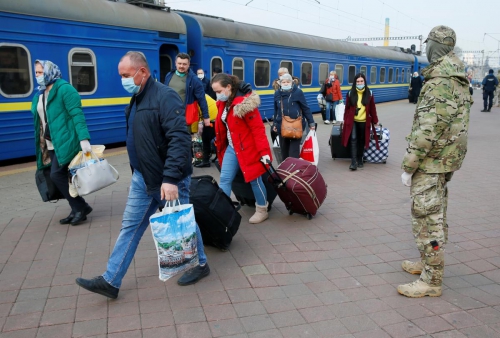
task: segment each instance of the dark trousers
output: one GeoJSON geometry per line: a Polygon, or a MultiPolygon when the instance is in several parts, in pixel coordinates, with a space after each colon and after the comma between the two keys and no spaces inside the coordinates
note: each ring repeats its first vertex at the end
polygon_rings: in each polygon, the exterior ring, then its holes
{"type": "Polygon", "coordinates": [[[215,135],[214,127],[210,127],[204,126],[203,129],[202,134],[203,154],[203,162],[207,164],[210,160],[211,152],[211,142],[215,135]]]}
{"type": "Polygon", "coordinates": [[[56,156],[54,150],[49,150],[49,155],[51,159],[51,168],[50,177],[53,182],[68,202],[71,208],[74,212],[82,211],[87,204],[83,198],[79,196],[75,198],[71,197],[69,193],[68,170],[69,163],[60,167],[56,156]]]}
{"type": "Polygon", "coordinates": [[[365,146],[365,128],[366,122],[357,122],[355,121],[352,129],[350,137],[351,145],[351,157],[352,161],[357,161],[362,160],[365,146]]]}
{"type": "Polygon", "coordinates": [[[494,92],[492,91],[488,91],[484,90],[483,92],[484,110],[490,110],[493,104],[494,92]],[[488,100],[489,98],[489,102],[488,104],[488,100]]]}
{"type": "Polygon", "coordinates": [[[282,161],[289,157],[295,158],[299,158],[300,156],[300,147],[301,139],[293,139],[283,138],[280,134],[279,138],[282,157],[282,161]]]}

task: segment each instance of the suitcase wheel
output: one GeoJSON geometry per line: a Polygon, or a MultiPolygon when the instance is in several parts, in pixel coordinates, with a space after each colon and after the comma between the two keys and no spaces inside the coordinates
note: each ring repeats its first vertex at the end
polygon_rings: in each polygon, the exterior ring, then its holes
{"type": "Polygon", "coordinates": [[[307,213],[306,216],[307,219],[310,220],[314,217],[309,213],[307,213]]]}
{"type": "Polygon", "coordinates": [[[288,210],[288,214],[291,215],[293,215],[294,212],[292,210],[288,210]]]}

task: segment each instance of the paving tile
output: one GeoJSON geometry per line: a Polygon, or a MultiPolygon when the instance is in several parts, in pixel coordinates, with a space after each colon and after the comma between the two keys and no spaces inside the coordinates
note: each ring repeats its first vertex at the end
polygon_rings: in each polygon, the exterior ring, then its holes
{"type": "Polygon", "coordinates": [[[173,314],[174,320],[176,325],[181,324],[191,323],[198,322],[204,322],[206,319],[204,312],[202,308],[189,308],[187,309],[173,310],[173,314]]]}
{"type": "Polygon", "coordinates": [[[500,320],[500,311],[496,310],[492,308],[481,308],[479,309],[474,309],[467,311],[468,313],[485,324],[491,324],[498,323],[500,320]]]}
{"type": "Polygon", "coordinates": [[[26,329],[0,333],[2,334],[0,336],[2,338],[35,338],[37,334],[37,328],[33,328],[31,329],[26,329]]]}
{"type": "Polygon", "coordinates": [[[359,315],[355,316],[342,318],[340,320],[345,327],[352,333],[354,333],[362,331],[372,330],[378,328],[377,324],[373,321],[366,315],[359,315]]]}
{"type": "Polygon", "coordinates": [[[447,331],[434,334],[433,335],[432,337],[435,338],[466,338],[467,336],[460,332],[455,330],[450,330],[452,331],[447,331]]]}
{"type": "Polygon", "coordinates": [[[411,322],[407,321],[403,322],[390,325],[385,326],[384,329],[387,332],[394,338],[403,338],[418,337],[422,336],[426,333],[411,322]]]}
{"type": "MultiPolygon", "coordinates": [[[[441,315],[441,318],[445,319],[446,321],[455,327],[455,328],[460,329],[473,326],[478,326],[483,324],[483,322],[470,314],[464,311],[459,311],[461,312],[455,312],[441,315]]],[[[500,317],[497,318],[500,319],[500,317]]]]}
{"type": "Polygon", "coordinates": [[[214,321],[209,321],[210,329],[213,337],[217,337],[237,335],[237,334],[244,333],[244,329],[240,321],[236,318],[231,319],[227,319],[214,321]]]}
{"type": "Polygon", "coordinates": [[[10,331],[21,330],[38,327],[42,313],[40,312],[33,313],[28,313],[17,315],[7,317],[6,321],[3,327],[4,332],[10,331]]]}
{"type": "Polygon", "coordinates": [[[107,321],[106,319],[100,319],[96,320],[91,320],[79,322],[74,323],[73,328],[73,337],[85,337],[89,336],[105,334],[108,332],[107,321]]]}
{"type": "Polygon", "coordinates": [[[235,310],[239,318],[244,317],[266,314],[266,310],[260,301],[256,301],[252,302],[245,302],[233,304],[235,310]]]}
{"type": "Polygon", "coordinates": [[[244,327],[245,331],[245,332],[250,333],[252,332],[266,330],[275,328],[275,324],[273,322],[270,317],[270,315],[255,315],[257,316],[252,316],[241,318],[240,319],[240,320],[244,327]]]}
{"type": "Polygon", "coordinates": [[[163,327],[172,327],[174,324],[173,314],[168,311],[166,312],[157,312],[151,313],[141,314],[140,319],[141,317],[141,326],[143,330],[145,329],[163,327]]]}
{"type": "Polygon", "coordinates": [[[485,325],[481,326],[480,326],[465,328],[458,331],[464,335],[469,338],[498,337],[498,332],[491,328],[485,325]]]}
{"type": "Polygon", "coordinates": [[[318,306],[316,307],[304,308],[299,310],[300,313],[308,323],[312,323],[317,322],[330,320],[336,318],[335,314],[331,310],[331,309],[326,306],[318,306]]]}
{"type": "Polygon", "coordinates": [[[227,290],[227,293],[232,303],[233,303],[253,301],[259,300],[255,292],[252,288],[245,288],[241,289],[237,289],[227,290]]]}
{"type": "Polygon", "coordinates": [[[248,334],[248,338],[280,338],[284,337],[278,329],[269,329],[271,330],[259,331],[251,333],[248,334]]]}
{"type": "Polygon", "coordinates": [[[279,329],[284,337],[296,338],[303,337],[316,337],[317,335],[313,328],[310,324],[302,324],[304,325],[290,326],[279,329]]]}
{"type": "Polygon", "coordinates": [[[434,317],[418,318],[413,320],[413,321],[417,326],[423,330],[428,333],[434,333],[443,331],[448,330],[452,330],[453,328],[448,322],[437,316],[432,316],[434,317]]]}
{"type": "MultiPolygon", "coordinates": [[[[238,317],[236,313],[235,309],[232,304],[226,304],[222,305],[218,305],[208,306],[203,308],[207,321],[216,321],[220,320],[237,318],[238,317]]],[[[243,303],[239,303],[235,305],[241,304],[245,304],[243,303]]]]}
{"type": "Polygon", "coordinates": [[[269,300],[265,300],[261,301],[261,303],[269,314],[279,312],[292,310],[296,308],[294,304],[291,300],[287,299],[271,299],[269,300]]]}
{"type": "Polygon", "coordinates": [[[168,326],[164,327],[160,327],[148,329],[143,329],[142,332],[142,337],[145,338],[156,338],[160,337],[165,338],[177,338],[177,334],[176,330],[174,326],[168,326]]]}
{"type": "Polygon", "coordinates": [[[47,311],[43,312],[43,314],[39,326],[48,326],[62,324],[70,324],[74,323],[75,319],[75,309],[63,309],[65,310],[47,311]]]}
{"type": "Polygon", "coordinates": [[[318,337],[325,338],[346,336],[349,332],[347,328],[341,323],[339,319],[330,319],[332,320],[327,320],[310,323],[311,327],[313,328],[317,336],[318,337]]]}
{"type": "Polygon", "coordinates": [[[37,333],[36,337],[39,338],[62,338],[71,337],[72,335],[73,327],[73,323],[67,323],[69,324],[54,325],[52,326],[40,327],[37,333]]]}
{"type": "Polygon", "coordinates": [[[290,311],[280,312],[274,313],[269,315],[277,328],[287,327],[290,326],[302,324],[306,323],[305,319],[303,317],[298,310],[292,310],[290,311]]]}

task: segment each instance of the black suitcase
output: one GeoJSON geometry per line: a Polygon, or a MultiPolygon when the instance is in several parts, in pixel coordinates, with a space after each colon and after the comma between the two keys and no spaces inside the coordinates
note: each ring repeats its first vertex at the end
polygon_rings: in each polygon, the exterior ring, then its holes
{"type": "MultiPolygon", "coordinates": [[[[246,183],[242,172],[239,169],[232,184],[231,188],[234,194],[241,205],[255,206],[256,202],[254,196],[250,183],[246,183]]],[[[268,205],[268,211],[272,209],[272,204],[277,196],[277,192],[273,185],[268,181],[269,174],[267,172],[262,175],[262,179],[266,188],[268,205]]],[[[217,160],[215,163],[216,168],[221,171],[220,165],[217,160]]]]}
{"type": "Polygon", "coordinates": [[[350,158],[351,156],[350,147],[344,147],[341,143],[342,124],[337,124],[333,125],[330,138],[329,143],[331,150],[331,155],[333,159],[340,158],[350,158]]]}
{"type": "Polygon", "coordinates": [[[233,237],[238,231],[242,216],[238,213],[239,203],[237,208],[231,200],[219,187],[213,176],[203,175],[205,176],[192,177],[190,187],[190,201],[193,205],[196,220],[200,229],[204,244],[214,246],[224,251],[228,249],[233,237]]]}

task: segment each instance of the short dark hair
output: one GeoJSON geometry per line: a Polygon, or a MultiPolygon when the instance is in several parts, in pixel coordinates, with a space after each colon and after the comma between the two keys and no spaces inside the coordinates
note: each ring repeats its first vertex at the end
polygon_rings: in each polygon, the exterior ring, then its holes
{"type": "Polygon", "coordinates": [[[191,59],[189,55],[190,54],[184,53],[178,53],[176,57],[176,59],[179,58],[183,59],[187,59],[189,62],[191,59]]]}

